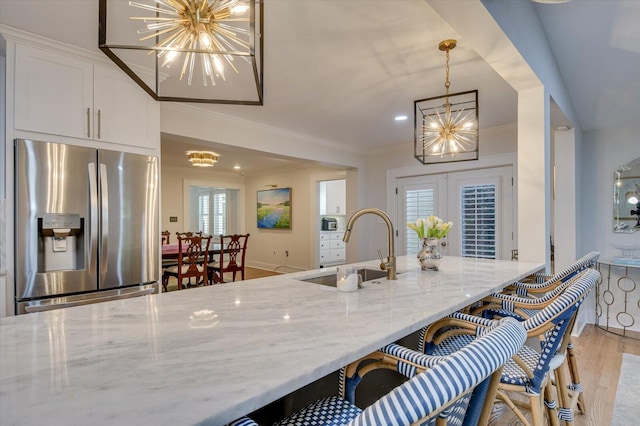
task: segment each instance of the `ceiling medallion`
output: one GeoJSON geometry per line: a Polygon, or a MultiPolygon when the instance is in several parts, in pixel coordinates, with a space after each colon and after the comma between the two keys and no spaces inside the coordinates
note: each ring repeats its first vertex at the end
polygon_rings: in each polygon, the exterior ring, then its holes
{"type": "Polygon", "coordinates": [[[474,160],[478,158],[478,147],[479,143],[478,130],[478,90],[449,94],[450,83],[449,78],[449,52],[457,46],[456,40],[444,40],[439,45],[439,50],[446,52],[445,96],[441,96],[414,101],[414,157],[424,164],[455,161],[474,160]]]}

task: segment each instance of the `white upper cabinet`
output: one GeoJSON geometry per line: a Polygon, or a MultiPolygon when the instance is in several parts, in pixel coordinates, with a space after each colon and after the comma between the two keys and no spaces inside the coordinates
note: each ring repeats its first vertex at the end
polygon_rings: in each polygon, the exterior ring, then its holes
{"type": "Polygon", "coordinates": [[[118,69],[94,64],[89,61],[84,61],[59,53],[24,45],[16,45],[15,96],[15,115],[14,124],[16,129],[68,137],[89,139],[155,149],[159,147],[160,128],[159,119],[159,105],[124,73],[118,69]]]}
{"type": "Polygon", "coordinates": [[[346,179],[339,179],[337,180],[324,181],[320,182],[320,215],[346,215],[346,179]]]}
{"type": "Polygon", "coordinates": [[[26,46],[17,45],[16,49],[15,78],[15,129],[80,138],[91,138],[90,117],[93,99],[93,64],[26,46]]]}
{"type": "Polygon", "coordinates": [[[159,105],[141,88],[119,69],[111,69],[99,66],[94,66],[94,138],[106,141],[153,148],[154,132],[158,132],[155,137],[159,137],[159,105]]]}

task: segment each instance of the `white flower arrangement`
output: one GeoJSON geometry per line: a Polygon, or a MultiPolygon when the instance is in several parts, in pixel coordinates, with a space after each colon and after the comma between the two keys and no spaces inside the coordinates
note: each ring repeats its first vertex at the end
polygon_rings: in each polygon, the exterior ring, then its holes
{"type": "Polygon", "coordinates": [[[440,218],[434,215],[431,215],[427,218],[418,218],[415,223],[407,222],[407,226],[415,231],[419,238],[442,238],[446,236],[452,228],[453,224],[452,222],[445,222],[440,218]]]}

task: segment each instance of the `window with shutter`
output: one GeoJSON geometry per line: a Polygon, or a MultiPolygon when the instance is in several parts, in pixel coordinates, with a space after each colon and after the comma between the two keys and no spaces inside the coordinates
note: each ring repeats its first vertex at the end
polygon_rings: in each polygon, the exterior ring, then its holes
{"type": "Polygon", "coordinates": [[[214,201],[213,206],[213,235],[226,235],[226,213],[227,209],[226,200],[226,193],[215,193],[213,196],[214,201]]]}
{"type": "Polygon", "coordinates": [[[466,257],[487,258],[492,259],[496,259],[496,185],[492,184],[483,184],[479,185],[466,185],[460,187],[460,201],[461,235],[460,239],[461,247],[461,256],[466,257]]]}
{"type": "Polygon", "coordinates": [[[209,228],[210,220],[210,194],[207,192],[198,195],[198,231],[203,231],[205,235],[209,235],[210,227],[209,228]]]}

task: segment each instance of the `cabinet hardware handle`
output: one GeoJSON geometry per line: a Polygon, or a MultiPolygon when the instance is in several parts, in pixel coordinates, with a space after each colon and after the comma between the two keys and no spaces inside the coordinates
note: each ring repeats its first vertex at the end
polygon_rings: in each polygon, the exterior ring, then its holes
{"type": "Polygon", "coordinates": [[[87,108],[87,137],[90,138],[91,138],[91,130],[90,126],[91,118],[90,108],[87,108]]]}
{"type": "Polygon", "coordinates": [[[100,139],[101,137],[101,111],[102,110],[98,109],[98,125],[97,138],[100,139]]]}

